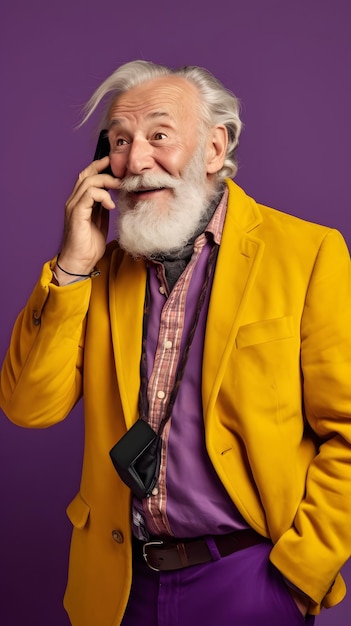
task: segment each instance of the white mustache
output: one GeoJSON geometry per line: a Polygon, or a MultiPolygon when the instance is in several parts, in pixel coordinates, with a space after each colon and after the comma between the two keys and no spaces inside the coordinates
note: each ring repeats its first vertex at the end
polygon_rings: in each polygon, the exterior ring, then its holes
{"type": "Polygon", "coordinates": [[[136,192],[143,189],[149,189],[166,188],[175,189],[182,181],[168,174],[164,173],[156,174],[146,173],[139,176],[130,176],[122,179],[120,186],[120,191],[128,193],[136,192]]]}

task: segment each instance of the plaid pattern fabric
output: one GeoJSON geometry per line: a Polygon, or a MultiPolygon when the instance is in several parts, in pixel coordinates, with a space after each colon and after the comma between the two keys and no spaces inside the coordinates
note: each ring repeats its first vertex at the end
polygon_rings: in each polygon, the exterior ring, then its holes
{"type": "MultiPolygon", "coordinates": [[[[156,264],[156,270],[160,285],[160,291],[164,293],[166,298],[161,315],[158,340],[152,371],[149,378],[147,394],[148,404],[148,421],[152,428],[157,431],[162,420],[166,414],[170,397],[176,382],[177,370],[182,357],[181,351],[182,339],[186,313],[186,302],[189,289],[196,288],[191,283],[195,268],[209,238],[207,233],[211,233],[214,243],[220,245],[222,233],[226,212],[228,192],[226,190],[205,232],[198,236],[194,244],[194,251],[190,261],[167,297],[168,290],[162,264],[156,264]]],[[[167,521],[166,510],[167,495],[166,482],[166,461],[167,441],[171,424],[168,420],[163,432],[163,444],[161,466],[157,492],[145,501],[143,506],[148,528],[154,528],[155,534],[173,534],[167,521]]],[[[194,393],[200,393],[200,389],[195,389],[194,393]]]]}

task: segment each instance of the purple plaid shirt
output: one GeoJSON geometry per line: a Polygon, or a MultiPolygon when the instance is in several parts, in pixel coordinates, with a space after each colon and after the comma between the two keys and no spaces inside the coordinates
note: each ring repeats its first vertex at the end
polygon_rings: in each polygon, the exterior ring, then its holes
{"type": "MultiPolygon", "coordinates": [[[[172,413],[163,432],[164,441],[160,474],[157,488],[152,496],[141,501],[134,498],[133,515],[133,526],[135,535],[141,539],[148,539],[148,535],[169,535],[179,537],[193,537],[211,534],[221,534],[248,527],[229,497],[216,474],[206,451],[201,394],[201,376],[203,347],[207,313],[212,281],[211,277],[189,354],[184,374],[172,413]]],[[[227,190],[219,204],[206,230],[196,239],[192,258],[169,294],[162,264],[156,263],[149,266],[150,303],[146,347],[148,378],[149,423],[156,431],[165,412],[170,393],[174,384],[177,367],[193,320],[205,274],[209,255],[213,243],[206,233],[212,233],[214,241],[220,246],[227,205],[227,190]]]]}

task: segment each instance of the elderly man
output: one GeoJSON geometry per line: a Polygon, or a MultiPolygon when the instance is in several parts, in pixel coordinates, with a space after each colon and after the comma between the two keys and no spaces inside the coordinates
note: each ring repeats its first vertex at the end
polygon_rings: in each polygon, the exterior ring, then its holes
{"type": "Polygon", "coordinates": [[[26,427],[47,427],[65,418],[78,399],[84,394],[86,436],[81,490],[67,509],[73,531],[65,606],[73,626],[192,626],[196,622],[210,626],[291,626],[313,621],[322,607],[336,605],[346,593],[339,571],[349,556],[351,545],[351,294],[349,253],[342,237],[336,230],[303,221],[258,204],[231,180],[236,172],[235,154],[241,126],[237,99],[206,70],[190,66],[176,70],[137,60],[120,67],[99,87],[87,105],[86,119],[104,99],[105,111],[101,126],[108,140],[108,154],[90,164],[81,174],[66,205],[65,230],[60,254],[44,265],[42,275],[15,326],[1,376],[1,406],[12,421],[26,427]],[[117,239],[106,246],[107,215],[115,206],[118,201],[117,239]]]}

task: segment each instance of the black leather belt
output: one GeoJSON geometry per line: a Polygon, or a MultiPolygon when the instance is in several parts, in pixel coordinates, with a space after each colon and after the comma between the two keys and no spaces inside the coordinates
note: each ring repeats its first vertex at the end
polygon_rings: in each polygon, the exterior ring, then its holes
{"type": "MultiPolygon", "coordinates": [[[[137,540],[134,541],[134,549],[138,555],[142,554],[148,566],[155,571],[168,571],[180,569],[209,562],[213,560],[208,544],[208,538],[202,537],[191,539],[168,539],[155,538],[145,543],[137,540]]],[[[215,543],[221,558],[233,553],[255,545],[269,541],[268,539],[260,535],[250,528],[245,530],[237,531],[223,535],[214,535],[210,537],[215,543]]]]}

